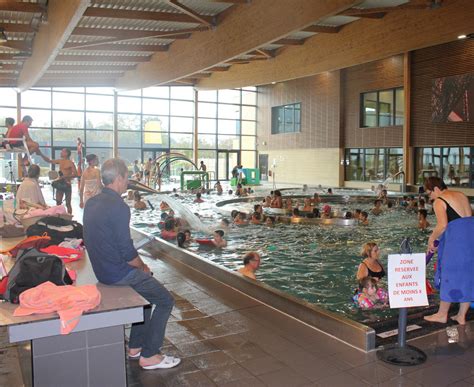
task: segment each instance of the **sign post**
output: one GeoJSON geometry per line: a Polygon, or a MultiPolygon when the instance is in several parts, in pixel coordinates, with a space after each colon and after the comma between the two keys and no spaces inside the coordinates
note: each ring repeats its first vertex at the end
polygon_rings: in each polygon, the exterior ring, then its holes
{"type": "Polygon", "coordinates": [[[402,366],[411,366],[421,364],[425,362],[427,358],[426,354],[417,348],[406,344],[406,334],[408,307],[424,306],[428,305],[426,286],[426,258],[425,254],[412,254],[409,240],[406,239],[402,242],[400,254],[389,255],[388,260],[388,285],[390,308],[399,308],[398,331],[398,342],[384,347],[377,352],[378,359],[391,364],[402,366]]]}

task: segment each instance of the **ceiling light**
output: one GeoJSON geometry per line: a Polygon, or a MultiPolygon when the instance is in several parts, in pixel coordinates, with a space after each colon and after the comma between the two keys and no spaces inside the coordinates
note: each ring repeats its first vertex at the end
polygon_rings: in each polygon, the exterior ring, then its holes
{"type": "Polygon", "coordinates": [[[467,37],[467,35],[466,34],[462,34],[457,37],[459,39],[466,39],[467,37]]]}
{"type": "Polygon", "coordinates": [[[3,28],[0,28],[0,43],[6,43],[8,40],[6,36],[5,32],[3,28]]]}
{"type": "Polygon", "coordinates": [[[275,81],[270,83],[273,85],[277,84],[276,83],[275,81]]]}

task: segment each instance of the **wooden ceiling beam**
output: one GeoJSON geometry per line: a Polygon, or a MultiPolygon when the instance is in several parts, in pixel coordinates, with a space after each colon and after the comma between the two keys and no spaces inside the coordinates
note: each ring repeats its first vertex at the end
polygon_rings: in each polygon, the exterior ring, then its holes
{"type": "Polygon", "coordinates": [[[207,31],[194,35],[193,39],[174,42],[166,54],[155,54],[150,62],[141,64],[133,72],[128,72],[116,83],[119,89],[133,89],[162,84],[187,77],[238,57],[248,52],[285,37],[319,21],[361,3],[361,0],[333,0],[329,2],[325,0],[287,0],[280,2],[275,6],[275,0],[261,0],[247,4],[236,4],[220,23],[216,31],[207,31]]]}
{"type": "Polygon", "coordinates": [[[41,24],[33,42],[33,48],[31,57],[26,60],[18,80],[18,87],[22,92],[34,85],[42,76],[58,54],[62,47],[69,37],[73,30],[79,22],[88,5],[89,0],[69,0],[66,2],[62,0],[49,0],[48,5],[48,23],[41,24]]]}
{"type": "Polygon", "coordinates": [[[304,44],[306,39],[294,39],[284,38],[273,42],[272,44],[285,45],[302,45],[304,44]]]}
{"type": "Polygon", "coordinates": [[[221,72],[228,71],[230,68],[230,66],[222,67],[224,66],[217,66],[208,69],[205,71],[216,72],[221,72]]]}
{"type": "Polygon", "coordinates": [[[40,5],[36,3],[23,2],[19,1],[9,0],[0,0],[0,11],[11,11],[15,12],[34,13],[41,13],[45,12],[45,8],[40,5]]]}
{"type": "Polygon", "coordinates": [[[195,19],[195,21],[204,25],[210,28],[214,27],[216,24],[216,20],[213,16],[210,22],[208,17],[204,17],[185,5],[181,3],[177,0],[167,0],[167,3],[179,11],[189,16],[194,19],[195,19]]]}
{"type": "Polygon", "coordinates": [[[55,61],[58,62],[113,62],[134,63],[147,62],[150,60],[150,56],[143,56],[145,55],[137,56],[133,56],[97,55],[73,55],[61,54],[56,57],[55,61]]]}
{"type": "Polygon", "coordinates": [[[344,26],[324,26],[316,25],[312,25],[303,29],[302,31],[306,32],[321,33],[338,33],[341,29],[344,26]]]}
{"type": "Polygon", "coordinates": [[[170,45],[156,45],[134,44],[115,44],[99,44],[92,46],[84,46],[72,48],[68,47],[64,48],[67,50],[78,50],[101,51],[112,51],[135,52],[161,52],[168,51],[170,45]]]}
{"type": "Polygon", "coordinates": [[[474,0],[453,0],[443,2],[443,7],[431,10],[425,9],[414,12],[408,9],[389,13],[379,24],[367,19],[361,19],[347,25],[337,34],[319,34],[308,39],[303,48],[293,47],[286,47],[284,51],[272,60],[253,62],[245,66],[233,66],[228,72],[214,73],[212,77],[200,80],[196,87],[200,89],[226,89],[242,87],[248,85],[261,85],[301,78],[323,73],[330,77],[332,71],[378,60],[402,53],[453,41],[461,32],[472,29],[472,15],[474,11],[474,0]]]}
{"type": "MultiPolygon", "coordinates": [[[[109,18],[126,19],[144,20],[159,21],[165,21],[189,23],[197,23],[196,19],[188,15],[181,13],[162,12],[142,11],[116,9],[93,7],[89,7],[83,15],[85,16],[109,18]]],[[[208,16],[200,16],[209,23],[212,23],[212,18],[208,16]]]]}
{"type": "Polygon", "coordinates": [[[13,33],[17,32],[22,33],[34,33],[35,31],[31,26],[30,24],[22,23],[0,23],[0,28],[3,28],[6,33],[13,33]]]}

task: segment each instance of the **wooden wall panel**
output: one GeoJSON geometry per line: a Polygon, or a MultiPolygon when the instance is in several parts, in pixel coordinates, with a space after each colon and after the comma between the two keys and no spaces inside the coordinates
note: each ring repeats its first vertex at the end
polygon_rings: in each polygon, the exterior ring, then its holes
{"type": "Polygon", "coordinates": [[[411,120],[411,142],[414,147],[429,146],[437,145],[441,146],[474,145],[474,116],[471,122],[449,123],[431,123],[431,92],[432,80],[437,78],[474,72],[474,39],[456,41],[419,50],[413,52],[411,62],[412,102],[411,109],[412,113],[411,120]]]}
{"type": "Polygon", "coordinates": [[[342,70],[342,75],[341,79],[343,91],[343,108],[344,126],[343,130],[344,144],[345,148],[370,147],[401,147],[403,142],[403,131],[402,126],[396,126],[380,128],[360,128],[360,94],[365,92],[385,89],[399,87],[403,86],[403,55],[398,55],[389,58],[361,65],[356,66],[342,70]]]}
{"type": "Polygon", "coordinates": [[[323,73],[315,76],[259,87],[258,104],[258,150],[264,152],[270,150],[304,148],[338,148],[340,140],[340,119],[339,115],[340,107],[340,71],[323,73]],[[302,103],[301,132],[271,135],[271,107],[298,102],[302,103]]]}

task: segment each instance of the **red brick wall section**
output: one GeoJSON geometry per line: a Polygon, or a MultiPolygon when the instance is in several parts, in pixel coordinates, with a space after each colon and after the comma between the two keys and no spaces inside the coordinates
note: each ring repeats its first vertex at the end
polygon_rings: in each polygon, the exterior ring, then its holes
{"type": "Polygon", "coordinates": [[[474,117],[472,122],[448,123],[431,123],[431,90],[432,80],[436,78],[457,75],[474,72],[474,39],[466,39],[418,50],[412,53],[411,68],[412,75],[411,126],[411,144],[416,147],[427,146],[447,146],[474,145],[474,117]]]}
{"type": "Polygon", "coordinates": [[[345,148],[390,147],[402,147],[403,130],[402,126],[397,126],[377,128],[360,128],[360,94],[366,92],[399,87],[403,86],[403,55],[398,55],[389,58],[356,66],[342,70],[342,75],[341,80],[343,87],[343,105],[344,128],[343,132],[345,148]]]}
{"type": "Polygon", "coordinates": [[[258,104],[258,150],[262,152],[270,150],[304,148],[338,148],[340,139],[339,107],[340,95],[340,71],[319,74],[315,76],[259,87],[258,104]],[[271,134],[271,107],[299,102],[302,104],[301,133],[271,134]]]}

